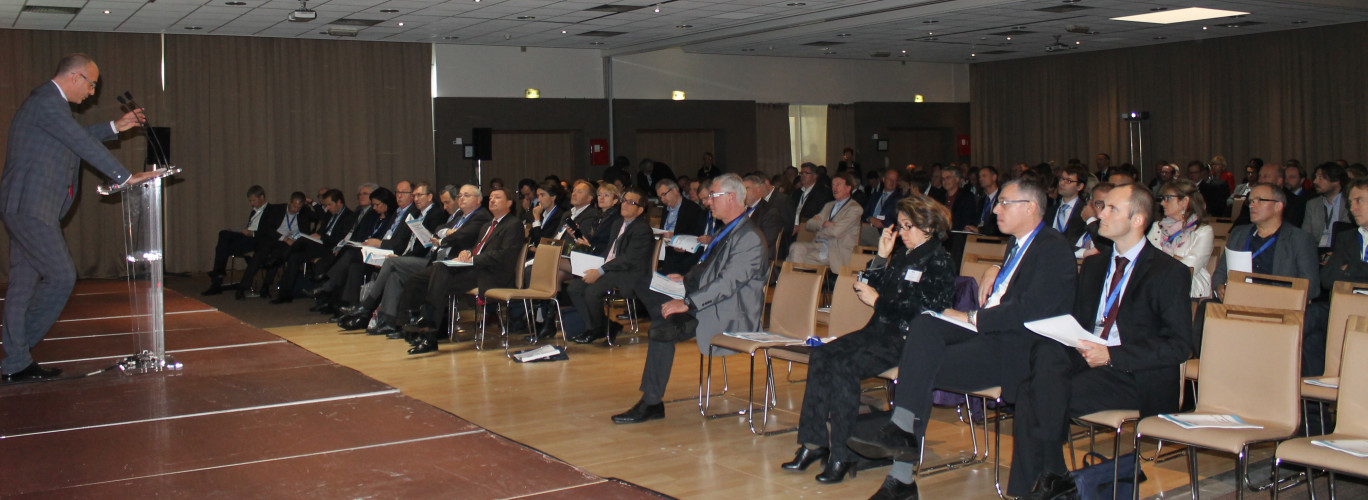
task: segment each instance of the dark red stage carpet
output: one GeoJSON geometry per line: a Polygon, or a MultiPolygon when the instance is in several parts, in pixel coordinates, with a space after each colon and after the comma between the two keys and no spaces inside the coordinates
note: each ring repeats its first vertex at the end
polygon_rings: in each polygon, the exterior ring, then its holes
{"type": "MultiPolygon", "coordinates": [[[[382,383],[323,358],[189,298],[166,291],[166,346],[185,366],[185,370],[132,376],[115,371],[67,380],[0,385],[0,497],[85,498],[165,496],[207,498],[659,498],[654,492],[618,481],[600,478],[407,396],[382,383]]],[[[82,281],[56,327],[32,354],[46,366],[62,368],[67,376],[98,371],[136,351],[126,285],[121,281],[82,281]]]]}

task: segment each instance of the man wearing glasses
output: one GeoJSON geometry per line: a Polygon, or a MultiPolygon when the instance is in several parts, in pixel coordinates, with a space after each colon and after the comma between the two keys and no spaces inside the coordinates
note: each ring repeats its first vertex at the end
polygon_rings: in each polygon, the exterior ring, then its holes
{"type": "Polygon", "coordinates": [[[1086,229],[1086,223],[1081,216],[1088,202],[1079,195],[1086,184],[1087,173],[1086,168],[1079,165],[1069,165],[1061,172],[1057,184],[1058,199],[1052,201],[1051,206],[1045,213],[1050,217],[1050,227],[1065,236],[1066,241],[1077,242],[1086,229]]]}
{"type": "MultiPolygon", "coordinates": [[[[660,228],[663,232],[660,236],[667,242],[677,234],[695,236],[702,235],[706,224],[706,212],[697,204],[684,198],[677,183],[670,179],[662,179],[656,183],[655,191],[664,207],[660,228]]],[[[684,251],[673,247],[669,247],[665,250],[658,269],[662,274],[687,273],[698,260],[698,253],[684,251]]]]}
{"type": "Polygon", "coordinates": [[[589,343],[606,336],[612,341],[623,328],[620,323],[608,321],[602,306],[602,299],[607,290],[616,288],[623,296],[630,297],[649,288],[651,279],[651,262],[654,243],[649,224],[636,222],[645,211],[647,198],[641,190],[633,188],[623,194],[620,212],[621,217],[607,229],[613,236],[604,262],[599,269],[588,270],[582,277],[571,280],[566,288],[572,303],[585,320],[585,330],[574,336],[571,340],[577,343],[589,343]]]}
{"type": "MultiPolygon", "coordinates": [[[[899,379],[891,421],[873,438],[852,437],[847,443],[853,451],[872,459],[892,458],[895,462],[877,498],[915,498],[914,465],[919,456],[919,435],[924,435],[932,404],[932,388],[944,388],[968,391],[1000,386],[1005,401],[1016,401],[1018,388],[1029,373],[1030,352],[1040,337],[1024,327],[1024,323],[1070,313],[1073,307],[1077,265],[1068,242],[1043,219],[1047,198],[1045,188],[1027,181],[1013,180],[1002,188],[993,209],[1002,231],[1013,238],[1002,266],[988,269],[980,279],[979,309],[967,313],[948,308],[942,314],[958,323],[925,314],[914,320],[899,363],[899,379]]],[[[1031,490],[1028,484],[1023,491],[1013,491],[1018,495],[1031,490]]]]}
{"type": "MultiPolygon", "coordinates": [[[[1320,294],[1319,277],[1320,273],[1316,240],[1300,228],[1292,224],[1284,224],[1283,211],[1287,201],[1285,190],[1279,184],[1263,183],[1252,187],[1247,204],[1249,208],[1251,224],[1236,226],[1231,230],[1226,247],[1226,251],[1242,251],[1251,252],[1252,272],[1256,273],[1309,279],[1308,300],[1316,298],[1320,294]]],[[[1212,285],[1217,299],[1223,299],[1228,278],[1227,259],[1220,259],[1212,277],[1212,285]]]]}
{"type": "Polygon", "coordinates": [[[61,370],[41,368],[28,353],[46,334],[64,307],[76,280],[76,271],[62,233],[60,219],[67,214],[79,190],[80,163],[82,159],[117,184],[143,181],[154,175],[151,171],[131,174],[100,142],[117,139],[117,134],[139,125],[141,110],[131,110],[117,120],[83,128],[73,119],[70,104],[78,104],[95,94],[100,68],[85,54],[71,54],[62,58],[52,79],[33,90],[15,114],[10,126],[4,171],[0,181],[0,215],[10,236],[10,273],[4,308],[3,342],[6,354],[0,368],[5,382],[56,377],[61,370]]]}

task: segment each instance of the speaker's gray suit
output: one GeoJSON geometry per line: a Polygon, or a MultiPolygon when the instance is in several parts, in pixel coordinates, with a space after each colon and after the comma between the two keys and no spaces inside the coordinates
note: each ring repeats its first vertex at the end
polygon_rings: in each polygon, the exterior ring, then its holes
{"type": "MultiPolygon", "coordinates": [[[[748,217],[742,216],[732,231],[714,245],[706,260],[694,266],[684,278],[685,301],[689,306],[688,314],[697,319],[696,332],[685,332],[694,335],[701,350],[706,350],[713,336],[726,332],[752,332],[762,330],[761,318],[764,304],[764,287],[769,264],[768,247],[760,230],[748,217]]],[[[649,345],[640,389],[643,393],[642,401],[647,404],[659,403],[668,382],[673,362],[675,343],[653,341],[649,345]]],[[[666,295],[651,291],[641,296],[652,316],[653,326],[669,321],[678,321],[679,314],[667,319],[661,317],[661,305],[670,300],[666,295]]]]}
{"type": "Polygon", "coordinates": [[[60,219],[67,213],[79,189],[80,163],[82,159],[118,184],[132,176],[100,142],[118,138],[110,121],[83,128],[73,118],[71,108],[55,83],[50,81],[35,89],[20,107],[11,122],[4,170],[0,178],[0,214],[10,235],[10,274],[4,309],[3,339],[6,355],[0,367],[5,375],[21,371],[33,362],[28,351],[43,338],[64,307],[76,280],[75,269],[61,231],[60,219]]]}

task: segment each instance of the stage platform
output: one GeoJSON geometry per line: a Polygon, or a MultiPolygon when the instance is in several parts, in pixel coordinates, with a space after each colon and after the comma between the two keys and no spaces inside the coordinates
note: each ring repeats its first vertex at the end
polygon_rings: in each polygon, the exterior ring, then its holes
{"type": "Polygon", "coordinates": [[[166,290],[166,349],[185,365],[184,370],[133,375],[103,370],[137,350],[126,284],[120,280],[80,281],[58,324],[32,353],[44,366],[62,368],[65,379],[0,385],[0,498],[67,498],[163,496],[206,498],[581,498],[614,499],[659,498],[663,495],[621,481],[599,477],[401,393],[394,388],[175,292],[166,290]]]}

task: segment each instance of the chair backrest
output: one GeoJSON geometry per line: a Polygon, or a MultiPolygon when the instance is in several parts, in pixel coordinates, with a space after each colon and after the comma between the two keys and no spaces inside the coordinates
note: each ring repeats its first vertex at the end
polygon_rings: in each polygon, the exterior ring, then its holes
{"type": "Polygon", "coordinates": [[[528,286],[528,290],[551,291],[558,291],[560,283],[557,277],[557,273],[563,242],[556,240],[545,240],[537,246],[534,256],[535,260],[531,270],[531,278],[528,286]]]}
{"type": "Polygon", "coordinates": [[[850,267],[858,269],[863,269],[867,267],[869,263],[873,260],[876,254],[872,253],[866,253],[859,250],[868,247],[857,247],[855,252],[852,253],[848,262],[844,267],[850,267]]]}
{"type": "Polygon", "coordinates": [[[1213,244],[1212,252],[1207,264],[1206,269],[1209,272],[1214,271],[1222,258],[1224,258],[1224,254],[1225,246],[1224,242],[1217,244],[1213,244]]]}
{"type": "MultiPolygon", "coordinates": [[[[1334,432],[1358,436],[1368,435],[1368,329],[1359,329],[1347,333],[1344,338],[1343,364],[1337,398],[1338,411],[1334,432]]],[[[1357,320],[1363,320],[1360,324],[1368,324],[1368,319],[1363,316],[1353,316],[1357,320]]]]}
{"type": "Polygon", "coordinates": [[[801,339],[815,335],[816,311],[822,283],[827,270],[826,266],[813,266],[785,262],[781,270],[775,289],[768,332],[801,339]]]}
{"type": "Polygon", "coordinates": [[[1241,213],[1245,204],[1247,203],[1248,198],[1244,196],[1240,196],[1242,197],[1234,198],[1233,200],[1230,213],[1237,215],[1241,213]]]}
{"type": "Polygon", "coordinates": [[[1008,247],[1008,237],[998,237],[978,235],[967,235],[964,251],[967,254],[971,253],[976,254],[1003,257],[1008,247]]]}
{"type": "Polygon", "coordinates": [[[525,263],[527,259],[528,248],[526,245],[522,245],[517,261],[518,263],[515,270],[515,276],[514,287],[520,287],[524,282],[525,274],[527,267],[525,263]]]}
{"type": "Polygon", "coordinates": [[[662,246],[666,244],[666,241],[662,238],[656,238],[651,256],[652,266],[652,273],[658,272],[658,266],[660,261],[656,257],[660,255],[662,246]]]}
{"type": "Polygon", "coordinates": [[[1003,264],[1003,259],[1002,255],[986,255],[974,254],[966,252],[963,256],[960,271],[960,276],[972,278],[976,280],[982,277],[987,268],[994,266],[999,266],[1003,264]]]}
{"type": "Polygon", "coordinates": [[[1355,290],[1368,290],[1368,284],[1346,282],[1342,281],[1335,283],[1332,291],[1328,325],[1327,330],[1325,356],[1325,371],[1323,376],[1337,376],[1341,369],[1340,358],[1346,330],[1350,322],[1351,314],[1368,312],[1368,295],[1356,294],[1355,290]]]}
{"type": "Polygon", "coordinates": [[[1307,279],[1234,271],[1229,271],[1227,285],[1223,302],[1229,305],[1288,310],[1305,312],[1309,283],[1307,279]]]}
{"type": "Polygon", "coordinates": [[[805,224],[799,224],[799,230],[795,237],[795,242],[811,242],[815,240],[815,232],[808,230],[805,224]]]}
{"type": "Polygon", "coordinates": [[[873,308],[867,305],[859,299],[854,291],[854,285],[857,281],[857,275],[864,269],[846,266],[841,271],[836,280],[832,300],[830,318],[828,325],[828,336],[838,337],[864,327],[873,315],[873,308]]]}
{"type": "Polygon", "coordinates": [[[1247,307],[1210,303],[1207,310],[1207,317],[1202,341],[1201,390],[1196,409],[1200,413],[1232,413],[1247,419],[1258,419],[1295,428],[1299,424],[1301,379],[1300,375],[1302,314],[1286,310],[1247,307]]]}
{"type": "Polygon", "coordinates": [[[1216,218],[1218,219],[1213,219],[1208,222],[1213,231],[1214,236],[1224,239],[1228,236],[1233,226],[1233,221],[1226,219],[1216,218]]]}

